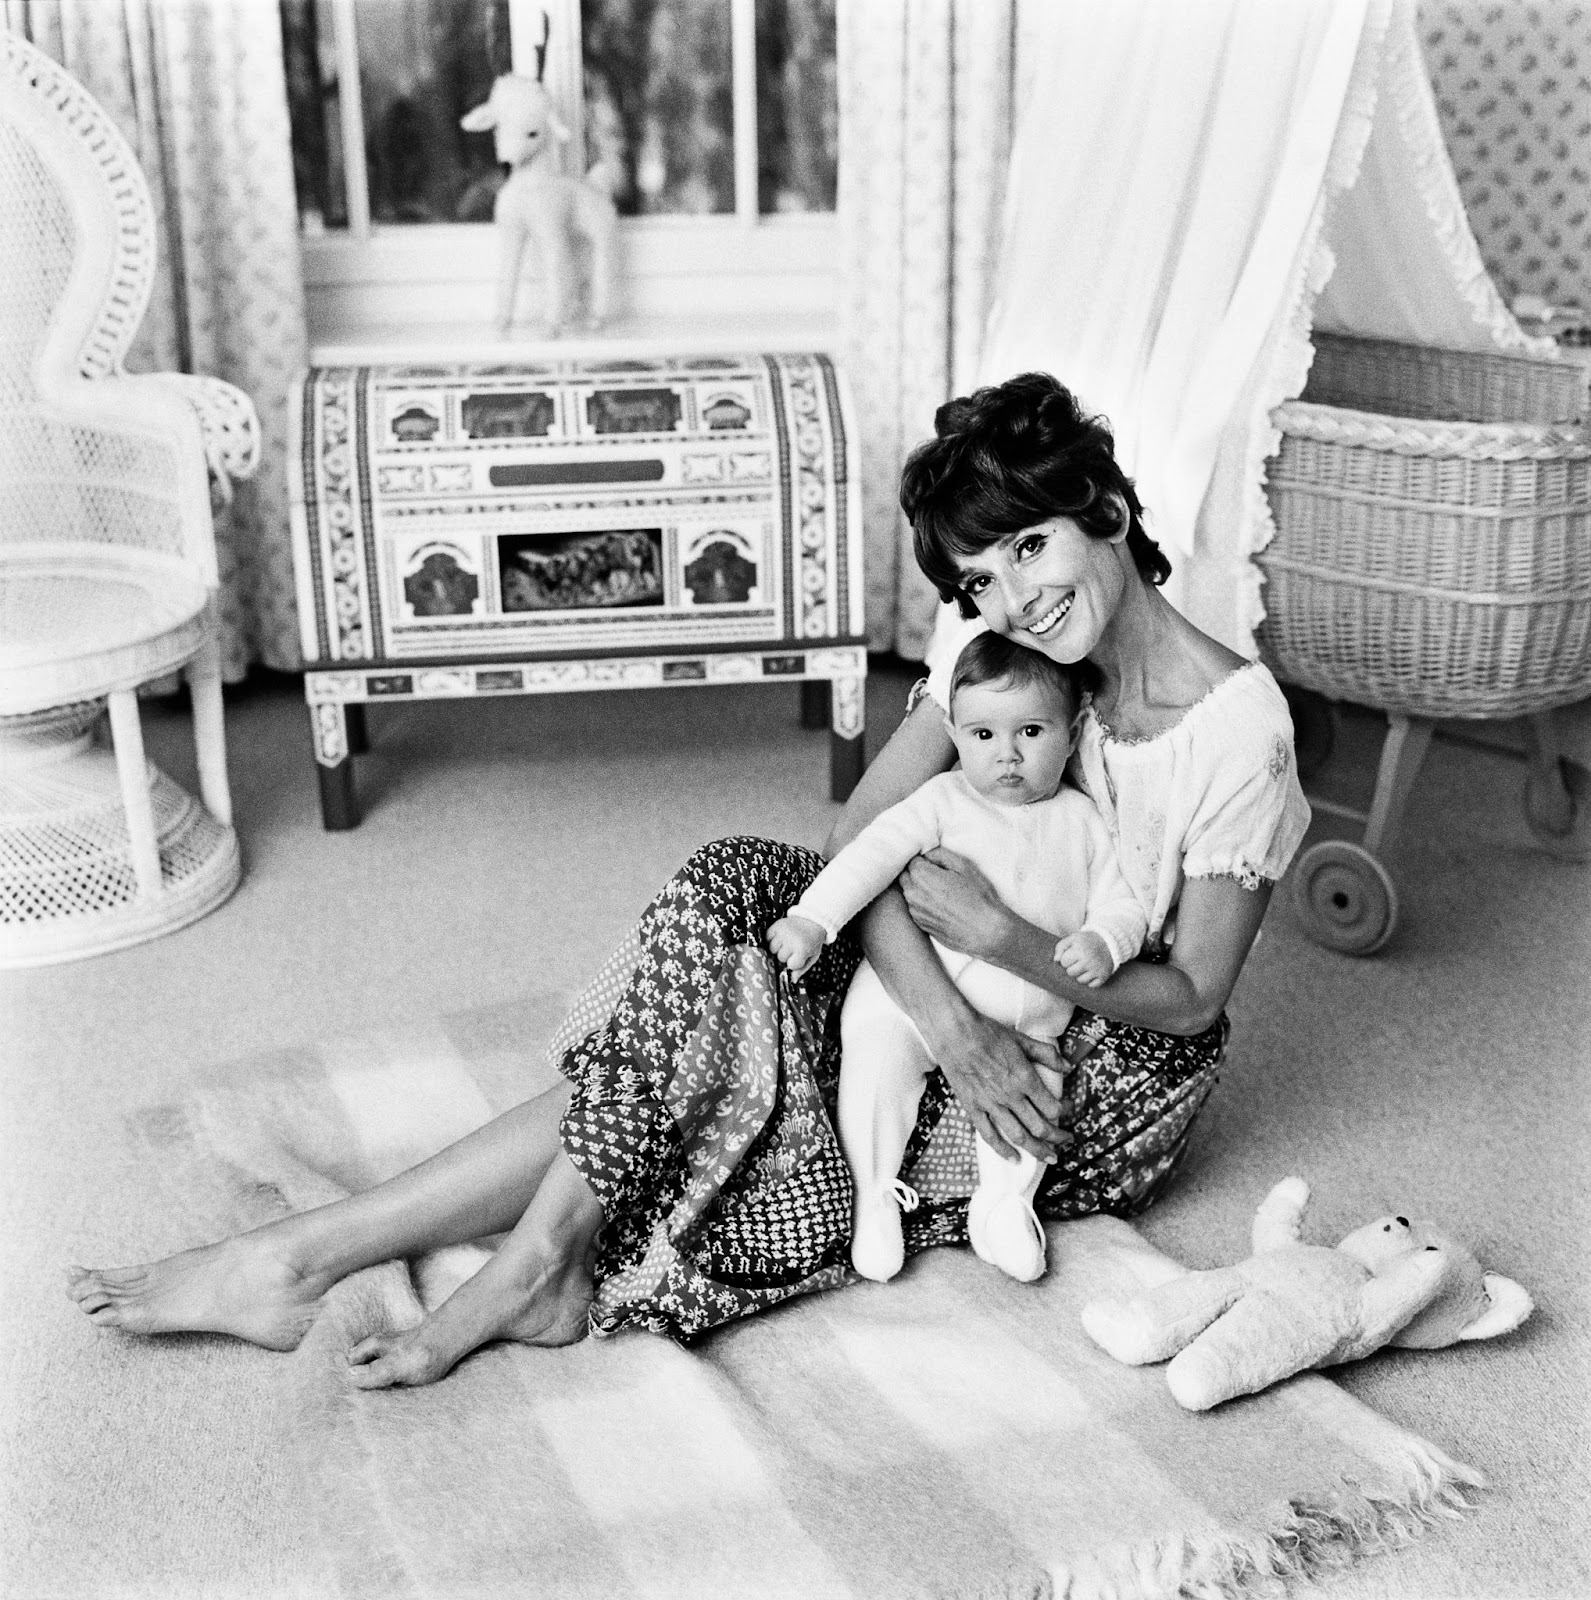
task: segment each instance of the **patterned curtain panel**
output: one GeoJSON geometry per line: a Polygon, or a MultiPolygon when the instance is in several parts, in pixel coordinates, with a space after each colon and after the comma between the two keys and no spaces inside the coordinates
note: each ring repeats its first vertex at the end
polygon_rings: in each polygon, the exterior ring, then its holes
{"type": "Polygon", "coordinates": [[[898,500],[899,471],[912,446],[931,432],[935,407],[973,382],[987,309],[1011,137],[1015,0],[868,0],[839,7],[839,209],[844,253],[844,345],[862,450],[868,630],[872,647],[920,660],[931,631],[938,598],[917,570],[898,500]]]}
{"type": "Polygon", "coordinates": [[[293,376],[307,362],[307,337],[277,0],[5,0],[5,21],[69,69],[115,120],[139,157],[154,200],[159,241],[157,271],[150,306],[127,363],[131,371],[177,370],[221,376],[246,391],[257,405],[265,453],[259,475],[237,486],[232,504],[217,511],[216,532],[223,601],[222,642],[224,676],[235,682],[255,659],[280,670],[300,665],[287,511],[287,396],[293,376]]]}
{"type": "Polygon", "coordinates": [[[1493,0],[1424,0],[1420,8],[1422,41],[1446,141],[1470,221],[1488,267],[1508,296],[1534,292],[1551,304],[1573,303],[1591,309],[1591,8],[1581,0],[1533,0],[1503,5],[1493,0]]]}

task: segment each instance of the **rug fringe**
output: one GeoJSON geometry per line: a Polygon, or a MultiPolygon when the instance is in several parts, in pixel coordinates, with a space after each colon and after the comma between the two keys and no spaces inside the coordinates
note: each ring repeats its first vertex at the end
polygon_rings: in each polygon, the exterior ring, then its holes
{"type": "Polygon", "coordinates": [[[1300,1498],[1285,1503],[1267,1528],[1252,1535],[1195,1535],[1156,1541],[1106,1554],[1052,1575],[1054,1600],[1262,1600],[1286,1595],[1291,1585],[1349,1565],[1365,1557],[1401,1550],[1443,1519],[1456,1519],[1473,1508],[1466,1492],[1486,1486],[1482,1476],[1419,1439],[1406,1440],[1408,1479],[1399,1492],[1367,1488],[1347,1479],[1322,1499],[1300,1498]]]}

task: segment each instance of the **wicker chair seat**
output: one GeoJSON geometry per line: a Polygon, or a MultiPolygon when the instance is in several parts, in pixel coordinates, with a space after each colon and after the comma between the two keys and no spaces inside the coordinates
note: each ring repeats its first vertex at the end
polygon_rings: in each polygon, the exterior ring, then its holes
{"type": "Polygon", "coordinates": [[[78,549],[65,559],[58,549],[37,553],[0,551],[0,716],[9,716],[71,701],[95,699],[169,673],[193,658],[213,625],[211,594],[186,563],[145,551],[78,549]]]}

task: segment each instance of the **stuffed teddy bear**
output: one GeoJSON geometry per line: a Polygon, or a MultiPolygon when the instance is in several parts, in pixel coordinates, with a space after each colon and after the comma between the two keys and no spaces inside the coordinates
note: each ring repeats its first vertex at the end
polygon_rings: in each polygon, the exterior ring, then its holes
{"type": "Polygon", "coordinates": [[[1235,1396],[1256,1392],[1298,1372],[1357,1360],[1387,1345],[1434,1350],[1462,1339],[1491,1338],[1520,1326],[1534,1306],[1518,1282],[1483,1270],[1470,1252],[1430,1224],[1392,1215],[1352,1232],[1335,1248],[1307,1245],[1300,1236],[1309,1187],[1295,1176],[1278,1184],[1259,1207],[1252,1227],[1252,1257],[1234,1266],[1179,1275],[1126,1300],[1097,1300],[1084,1307],[1081,1321],[1093,1340],[1118,1360],[1135,1366],[1171,1359],[1166,1376],[1175,1399],[1187,1409],[1203,1412],[1235,1396]]]}

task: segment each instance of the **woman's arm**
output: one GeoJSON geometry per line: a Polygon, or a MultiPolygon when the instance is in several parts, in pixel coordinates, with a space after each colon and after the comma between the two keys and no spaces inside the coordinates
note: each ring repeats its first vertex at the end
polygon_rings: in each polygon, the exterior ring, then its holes
{"type": "MultiPolygon", "coordinates": [[[[980,1135],[1000,1154],[1010,1156],[1018,1146],[1048,1162],[1070,1137],[1058,1125],[1061,1105],[1034,1069],[1033,1060],[1058,1069],[1062,1065],[1057,1051],[979,1014],[958,991],[926,937],[914,923],[899,888],[891,886],[873,902],[858,922],[862,946],[889,994],[915,1024],[980,1135]]],[[[903,722],[863,775],[829,837],[824,853],[831,857],[879,814],[952,764],[956,755],[939,707],[925,698],[903,722]]]]}
{"type": "Polygon", "coordinates": [[[899,726],[881,751],[866,768],[833,827],[822,852],[829,860],[886,810],[904,799],[932,778],[950,769],[956,758],[955,748],[945,727],[942,709],[925,695],[899,726]]]}
{"type": "Polygon", "coordinates": [[[1052,960],[1055,937],[1006,909],[979,870],[959,855],[942,850],[914,861],[903,878],[912,921],[941,943],[997,965],[1061,997],[1117,1021],[1188,1037],[1208,1029],[1225,1007],[1268,907],[1272,885],[1263,882],[1253,891],[1228,878],[1189,879],[1183,887],[1169,963],[1128,962],[1096,990],[1074,981],[1052,960]]]}

